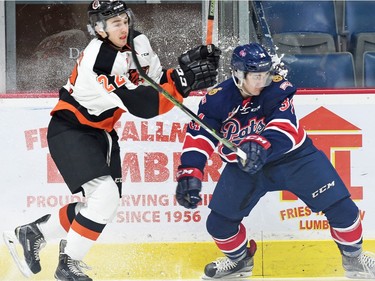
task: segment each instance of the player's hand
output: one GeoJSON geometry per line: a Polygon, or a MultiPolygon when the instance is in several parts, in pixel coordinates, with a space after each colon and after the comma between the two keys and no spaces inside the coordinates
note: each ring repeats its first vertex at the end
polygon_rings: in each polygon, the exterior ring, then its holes
{"type": "Polygon", "coordinates": [[[178,61],[181,68],[185,70],[186,65],[187,66],[194,61],[207,60],[214,65],[215,69],[218,69],[220,60],[221,50],[213,44],[208,44],[210,45],[201,45],[191,49],[182,54],[178,57],[178,61]]]}
{"type": "Polygon", "coordinates": [[[254,174],[262,168],[266,161],[268,153],[268,150],[271,146],[270,142],[265,138],[259,135],[253,134],[255,135],[250,135],[243,139],[239,144],[239,148],[245,152],[247,156],[245,163],[240,157],[237,157],[238,163],[240,169],[250,174],[254,174]]]}
{"type": "Polygon", "coordinates": [[[199,194],[201,190],[202,186],[203,173],[199,169],[195,168],[183,168],[179,167],[177,174],[177,182],[178,182],[176,190],[176,198],[178,203],[186,208],[191,209],[195,209],[201,200],[202,200],[199,194]]]}
{"type": "Polygon", "coordinates": [[[176,88],[179,93],[185,98],[189,95],[191,91],[205,89],[214,86],[217,82],[217,77],[218,73],[213,64],[206,60],[202,60],[200,61],[195,61],[186,66],[185,65],[185,69],[179,68],[174,69],[172,73],[171,72],[171,77],[174,82],[176,88]]]}

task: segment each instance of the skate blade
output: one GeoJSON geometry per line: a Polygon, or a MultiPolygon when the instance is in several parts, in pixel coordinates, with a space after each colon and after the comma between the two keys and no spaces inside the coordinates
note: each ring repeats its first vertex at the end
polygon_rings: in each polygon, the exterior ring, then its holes
{"type": "Polygon", "coordinates": [[[206,280],[232,280],[230,281],[238,280],[242,280],[246,279],[251,276],[252,276],[252,272],[242,272],[238,273],[235,273],[225,276],[219,278],[215,278],[209,277],[205,275],[202,276],[201,279],[206,280]]]}
{"type": "Polygon", "coordinates": [[[22,258],[20,256],[17,251],[16,246],[16,244],[19,244],[17,239],[15,235],[11,232],[3,232],[3,237],[5,244],[7,247],[12,257],[18,268],[23,275],[28,278],[33,274],[26,263],[26,261],[22,258]]]}

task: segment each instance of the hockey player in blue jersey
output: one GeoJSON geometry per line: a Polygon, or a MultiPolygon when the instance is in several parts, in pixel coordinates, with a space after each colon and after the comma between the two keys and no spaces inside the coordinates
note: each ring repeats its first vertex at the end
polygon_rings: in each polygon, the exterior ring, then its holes
{"type": "Polygon", "coordinates": [[[234,48],[231,61],[232,77],[212,89],[200,102],[198,116],[246,153],[247,159],[245,163],[232,151],[225,147],[192,120],[188,127],[181,157],[181,164],[178,168],[176,198],[181,206],[195,209],[201,200],[200,195],[204,168],[208,159],[215,149],[226,163],[212,196],[209,206],[211,210],[206,222],[207,230],[225,257],[206,265],[204,279],[234,278],[251,276],[253,266],[253,259],[256,249],[256,243],[252,240],[248,241],[245,227],[242,222],[243,218],[248,216],[261,197],[270,191],[286,190],[295,194],[314,212],[323,212],[329,221],[331,234],[339,249],[342,256],[342,263],[348,278],[375,279],[375,259],[373,254],[362,250],[362,228],[358,208],[351,198],[348,190],[325,154],[316,148],[299,123],[294,108],[293,99],[296,89],[281,73],[280,64],[276,67],[266,49],[256,42],[234,48]],[[316,194],[317,190],[326,185],[332,186],[323,192],[316,194]]]}

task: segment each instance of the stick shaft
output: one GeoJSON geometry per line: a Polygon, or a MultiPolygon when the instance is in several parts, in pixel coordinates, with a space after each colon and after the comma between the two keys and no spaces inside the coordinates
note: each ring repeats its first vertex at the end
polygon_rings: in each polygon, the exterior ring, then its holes
{"type": "Polygon", "coordinates": [[[264,14],[264,10],[262,2],[260,1],[253,0],[252,3],[256,19],[255,24],[258,28],[258,30],[261,34],[262,38],[261,37],[261,42],[265,47],[269,48],[271,54],[275,54],[276,50],[267,21],[264,14]]]}
{"type": "Polygon", "coordinates": [[[139,73],[151,86],[176,106],[179,108],[193,120],[202,127],[216,139],[229,149],[237,154],[241,159],[245,161],[247,157],[245,152],[238,148],[231,142],[223,137],[215,130],[208,124],[202,120],[194,113],[192,111],[177,100],[167,91],[163,88],[151,78],[148,76],[141,66],[137,57],[136,52],[134,48],[133,33],[133,29],[134,28],[130,27],[129,34],[129,41],[131,49],[133,59],[139,73]]]}
{"type": "Polygon", "coordinates": [[[209,3],[208,10],[207,27],[206,44],[212,44],[213,38],[214,19],[215,9],[215,0],[210,0],[209,3]]]}

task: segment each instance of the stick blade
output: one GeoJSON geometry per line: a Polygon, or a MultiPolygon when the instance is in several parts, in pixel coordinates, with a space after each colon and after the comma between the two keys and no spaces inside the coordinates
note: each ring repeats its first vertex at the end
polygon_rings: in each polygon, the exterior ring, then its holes
{"type": "Polygon", "coordinates": [[[19,244],[18,240],[13,232],[7,231],[8,232],[3,232],[3,237],[5,244],[7,247],[15,263],[20,271],[25,277],[29,278],[32,274],[32,273],[28,266],[23,258],[21,258],[17,251],[17,249],[16,245],[19,244]]]}

